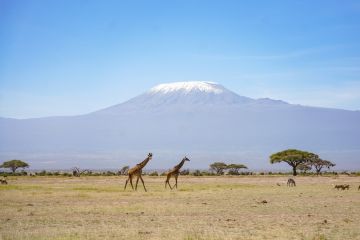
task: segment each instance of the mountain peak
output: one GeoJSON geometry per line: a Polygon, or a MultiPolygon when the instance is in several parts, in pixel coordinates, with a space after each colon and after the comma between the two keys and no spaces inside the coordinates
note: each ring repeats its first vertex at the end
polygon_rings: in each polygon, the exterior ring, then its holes
{"type": "Polygon", "coordinates": [[[166,94],[174,92],[181,92],[185,93],[196,92],[203,92],[207,93],[220,94],[227,90],[221,85],[217,83],[212,82],[200,81],[190,81],[188,82],[179,82],[160,84],[154,87],[149,90],[149,93],[154,94],[162,93],[166,94]]]}
{"type": "Polygon", "coordinates": [[[229,90],[220,84],[212,82],[200,81],[188,81],[186,82],[177,82],[160,84],[150,89],[142,94],[131,99],[123,103],[98,111],[98,113],[114,114],[118,114],[124,111],[159,111],[159,109],[197,109],[220,107],[220,108],[229,107],[253,107],[258,104],[261,108],[265,105],[277,106],[284,102],[268,99],[261,99],[257,100],[236,94],[236,93],[229,90]]]}

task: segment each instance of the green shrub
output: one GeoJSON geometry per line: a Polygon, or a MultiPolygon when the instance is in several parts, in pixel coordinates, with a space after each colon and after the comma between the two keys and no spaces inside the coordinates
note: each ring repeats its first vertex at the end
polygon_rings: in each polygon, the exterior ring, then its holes
{"type": "Polygon", "coordinates": [[[155,172],[152,172],[148,175],[151,176],[159,176],[159,175],[157,171],[153,171],[155,172]]]}
{"type": "Polygon", "coordinates": [[[117,174],[115,172],[109,171],[105,171],[107,172],[102,172],[101,175],[106,176],[114,176],[117,174]]]}
{"type": "Polygon", "coordinates": [[[190,170],[189,169],[185,169],[181,171],[180,174],[181,175],[189,175],[190,174],[190,170]]]}
{"type": "Polygon", "coordinates": [[[240,175],[240,173],[238,171],[234,170],[229,170],[227,174],[230,175],[240,175]]]}
{"type": "Polygon", "coordinates": [[[194,176],[202,176],[202,174],[200,170],[196,170],[191,174],[194,176]]]}
{"type": "Polygon", "coordinates": [[[37,175],[40,176],[44,176],[48,173],[44,170],[43,170],[39,172],[34,173],[37,175]]]}

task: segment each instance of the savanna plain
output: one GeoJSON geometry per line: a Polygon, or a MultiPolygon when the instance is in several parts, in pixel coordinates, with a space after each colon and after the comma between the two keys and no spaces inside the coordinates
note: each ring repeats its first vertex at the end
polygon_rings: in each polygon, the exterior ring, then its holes
{"type": "Polygon", "coordinates": [[[148,192],[144,192],[140,181],[137,192],[123,189],[126,178],[117,176],[47,177],[8,176],[8,185],[0,185],[0,239],[172,239],[347,239],[360,239],[360,193],[359,189],[360,177],[344,176],[299,176],[295,178],[297,187],[286,187],[287,176],[238,176],[200,177],[180,176],[177,190],[164,189],[164,177],[143,176],[148,192]],[[350,190],[334,190],[334,184],[350,184],[350,190]]]}

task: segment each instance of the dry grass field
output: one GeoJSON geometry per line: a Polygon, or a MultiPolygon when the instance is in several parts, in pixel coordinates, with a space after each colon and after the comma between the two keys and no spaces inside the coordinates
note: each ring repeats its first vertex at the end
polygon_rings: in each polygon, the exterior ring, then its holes
{"type": "Polygon", "coordinates": [[[337,177],[296,177],[297,187],[286,187],[287,176],[207,177],[179,177],[179,190],[164,189],[164,178],[144,176],[149,191],[145,193],[141,185],[137,192],[123,191],[125,177],[8,177],[9,185],[0,185],[0,239],[189,239],[360,239],[360,191],[356,190],[360,182],[360,177],[341,176],[337,177]],[[333,184],[350,184],[350,190],[335,190],[333,184]]]}

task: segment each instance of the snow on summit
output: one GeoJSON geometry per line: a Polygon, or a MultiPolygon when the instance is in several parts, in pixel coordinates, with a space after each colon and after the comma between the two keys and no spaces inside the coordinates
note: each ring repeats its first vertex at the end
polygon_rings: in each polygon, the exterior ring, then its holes
{"type": "Polygon", "coordinates": [[[163,93],[167,94],[168,93],[180,91],[185,93],[189,93],[194,91],[198,91],[207,93],[220,94],[224,92],[225,88],[219,84],[211,82],[193,81],[191,82],[180,82],[161,84],[154,87],[150,89],[150,93],[156,94],[157,93],[163,93]]]}
{"type": "Polygon", "coordinates": [[[165,83],[157,85],[142,94],[135,97],[123,103],[115,105],[96,112],[103,114],[121,114],[127,111],[159,111],[160,108],[169,109],[176,109],[179,107],[186,109],[195,109],[194,111],[201,109],[219,107],[249,107],[254,108],[255,105],[262,109],[271,106],[278,106],[280,102],[270,99],[262,99],[256,100],[245,96],[241,96],[234,92],[217,83],[202,81],[188,81],[186,82],[181,82],[165,83]]]}

